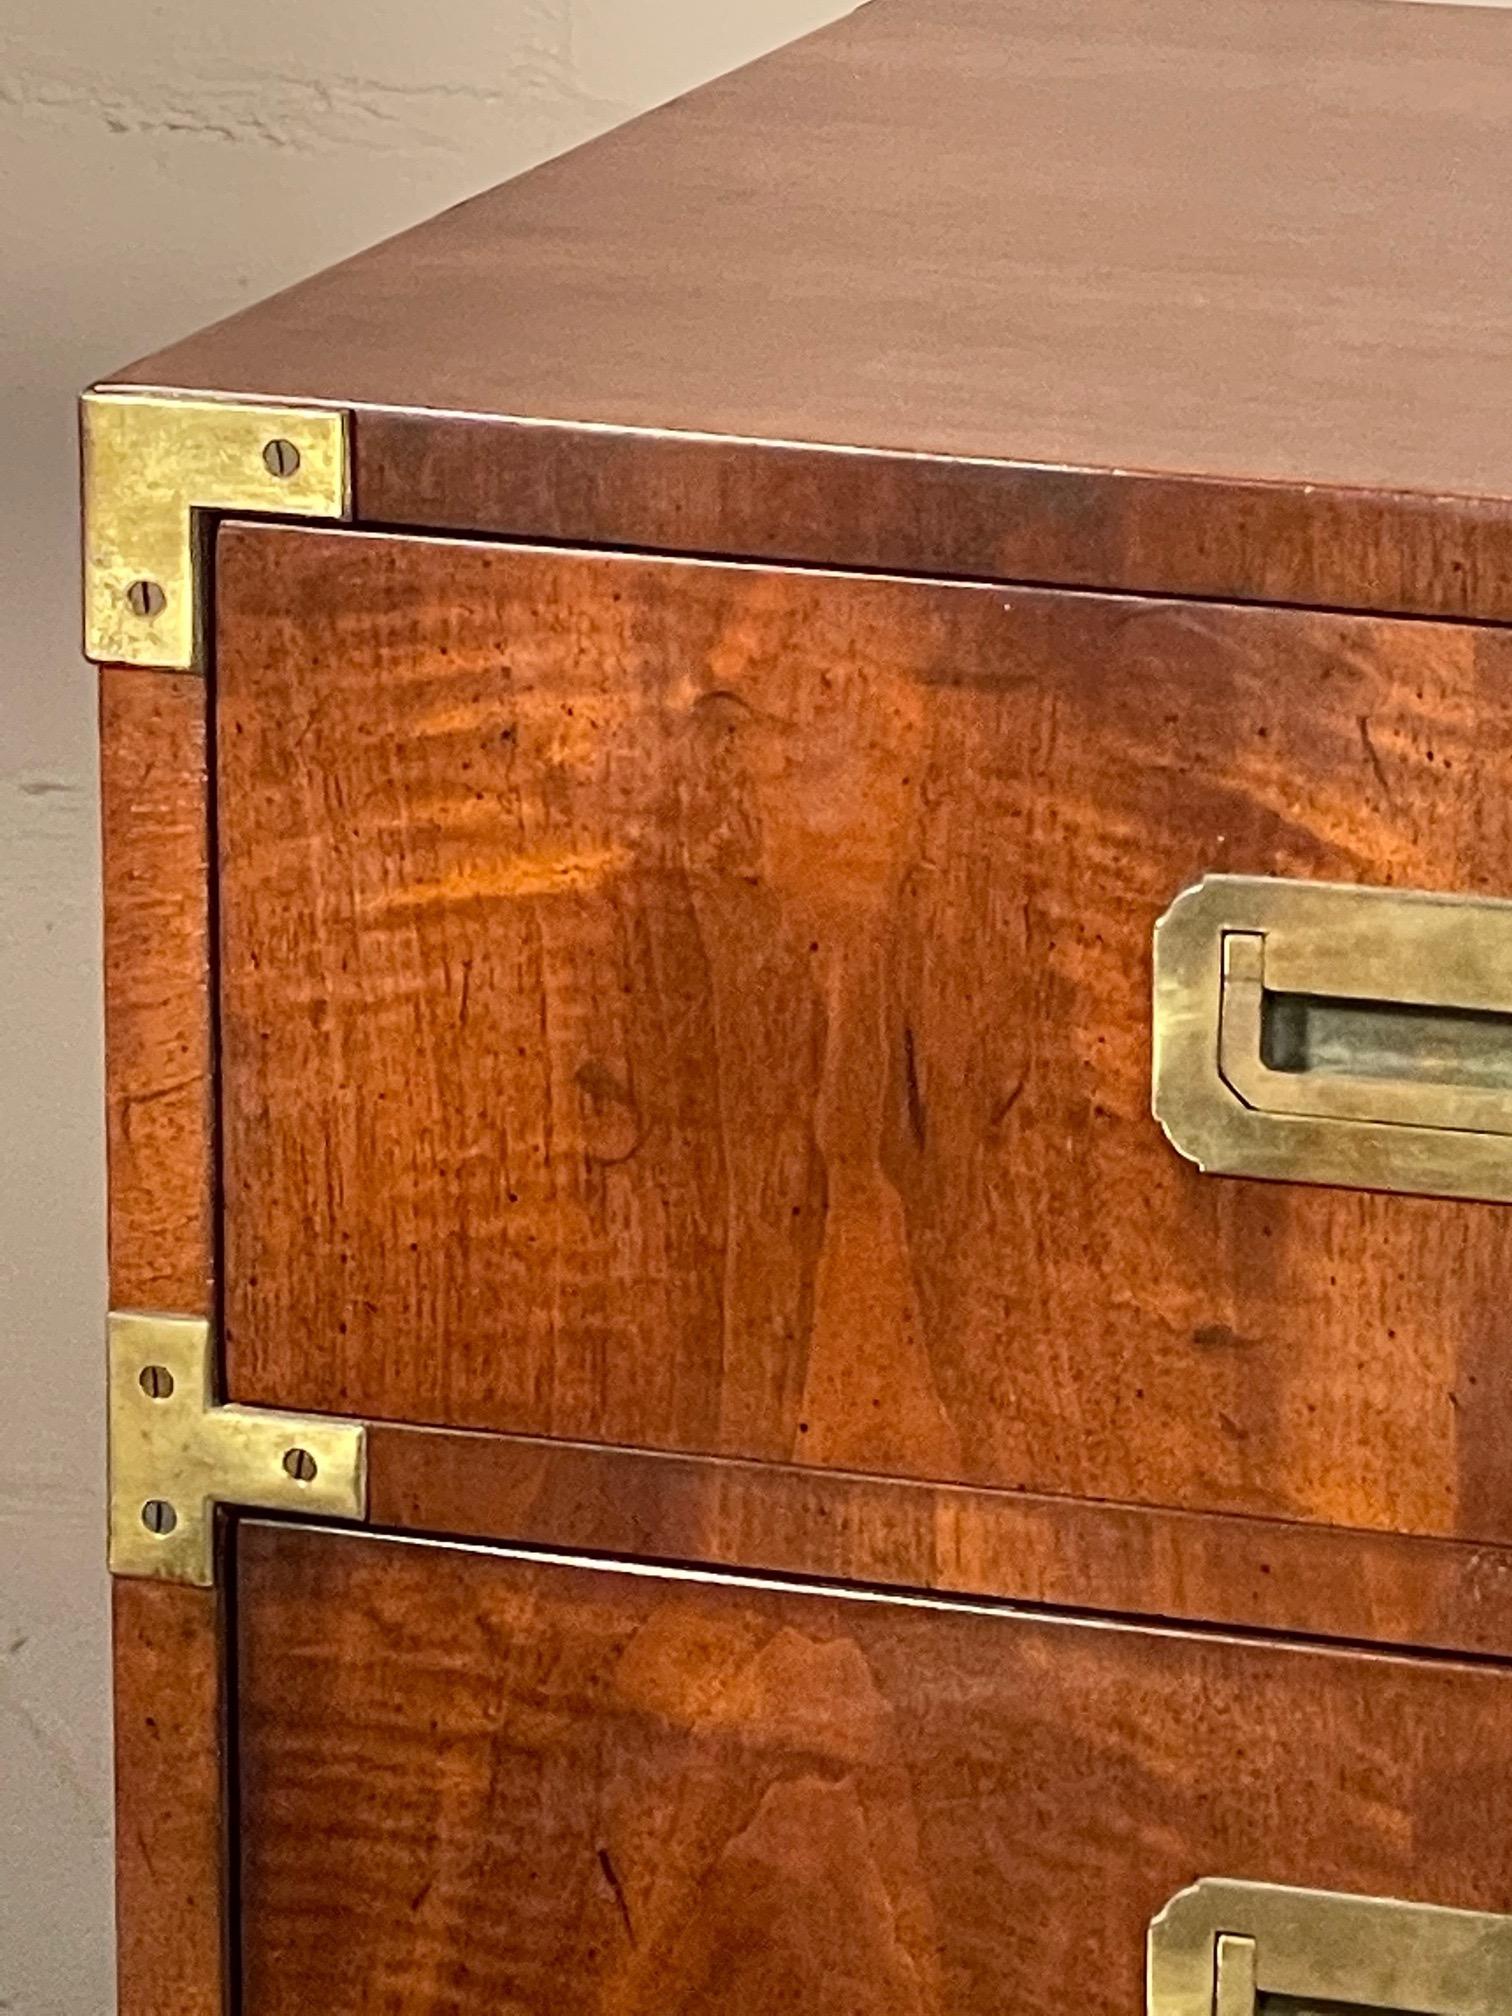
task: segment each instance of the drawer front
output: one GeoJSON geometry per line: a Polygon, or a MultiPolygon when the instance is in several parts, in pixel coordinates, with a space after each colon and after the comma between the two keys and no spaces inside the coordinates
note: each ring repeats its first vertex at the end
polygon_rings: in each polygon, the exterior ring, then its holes
{"type": "MultiPolygon", "coordinates": [[[[237,1537],[238,1737],[245,2016],[430,2012],[674,2016],[715,2010],[992,2016],[1140,2016],[1147,1927],[1175,1895],[1204,1877],[1348,1892],[1498,1914],[1512,1907],[1505,1843],[1512,1796],[1508,1670],[728,1581],[615,1570],[472,1549],[252,1525],[237,1537]]],[[[1306,1927],[1260,1941],[1261,1975],[1280,1982],[1304,1970],[1306,1927]]],[[[1461,1975],[1454,2011],[1488,2009],[1461,1975]]],[[[1389,1925],[1352,1964],[1367,1964],[1389,1944],[1389,1925]]],[[[1162,1980],[1181,1981],[1180,1953],[1163,1956],[1162,1980]]]]}
{"type": "Polygon", "coordinates": [[[1424,1533],[1511,1536],[1512,1355],[1504,1349],[1512,1227],[1505,1205],[1204,1174],[1174,1151],[1151,1116],[1151,932],[1178,892],[1211,873],[1512,895],[1512,643],[1471,627],[237,525],[220,533],[216,698],[227,1371],[232,1396],[265,1404],[1424,1533]]]}

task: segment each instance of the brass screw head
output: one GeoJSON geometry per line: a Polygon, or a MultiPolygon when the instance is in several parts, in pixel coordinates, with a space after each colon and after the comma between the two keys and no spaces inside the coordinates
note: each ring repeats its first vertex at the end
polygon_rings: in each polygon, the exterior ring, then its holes
{"type": "Polygon", "coordinates": [[[167,1367],[150,1363],[141,1370],[138,1382],[141,1389],[150,1399],[163,1400],[170,1398],[174,1390],[174,1379],[167,1367]]]}
{"type": "Polygon", "coordinates": [[[165,1537],[173,1532],[178,1522],[176,1510],[167,1500],[151,1499],[144,1504],[141,1515],[143,1525],[150,1532],[160,1537],[165,1537]]]}
{"type": "Polygon", "coordinates": [[[263,461],[270,473],[279,478],[286,479],[292,477],[300,467],[300,453],[294,443],[284,438],[276,438],[267,442],[262,451],[263,461]]]}
{"type": "Polygon", "coordinates": [[[301,1483],[311,1483],[316,1476],[318,1467],[312,1453],[302,1448],[297,1447],[288,1449],[283,1458],[283,1469],[293,1479],[301,1483]]]}
{"type": "Polygon", "coordinates": [[[126,591],[126,601],[133,614],[142,619],[152,618],[160,614],[166,606],[166,595],[160,584],[150,579],[140,579],[130,583],[126,591]]]}

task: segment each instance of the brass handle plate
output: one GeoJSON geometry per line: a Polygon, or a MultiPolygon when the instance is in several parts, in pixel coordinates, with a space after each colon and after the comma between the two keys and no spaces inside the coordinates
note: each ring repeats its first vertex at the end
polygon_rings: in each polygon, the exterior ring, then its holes
{"type": "Polygon", "coordinates": [[[1332,2011],[1411,2012],[1411,2016],[1503,2016],[1512,2004],[1512,1917],[1388,1899],[1208,1878],[1178,1893],[1150,1924],[1147,1951],[1148,2016],[1309,2016],[1322,2005],[1332,2011]]]}
{"type": "Polygon", "coordinates": [[[1181,893],[1155,928],[1153,1111],[1177,1151],[1208,1172],[1512,1202],[1512,902],[1255,877],[1215,875],[1181,893]]]}

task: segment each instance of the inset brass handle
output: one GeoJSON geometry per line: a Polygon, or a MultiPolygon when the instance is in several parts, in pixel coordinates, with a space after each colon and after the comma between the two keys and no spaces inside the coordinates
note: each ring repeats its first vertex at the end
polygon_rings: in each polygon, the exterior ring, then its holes
{"type": "Polygon", "coordinates": [[[1206,1170],[1273,1178],[1512,1200],[1512,902],[1249,877],[1215,876],[1182,893],[1155,928],[1154,1111],[1175,1147],[1206,1170]]]}
{"type": "Polygon", "coordinates": [[[1331,992],[1332,973],[1309,973],[1282,933],[1229,932],[1224,937],[1219,1016],[1220,1074],[1245,1103],[1256,1110],[1396,1125],[1512,1134],[1512,1007],[1502,1013],[1364,995],[1365,974],[1345,994],[1331,992]]]}
{"type": "Polygon", "coordinates": [[[1208,1878],[1177,1894],[1151,1923],[1148,1939],[1147,1992],[1149,2016],[1308,2016],[1320,2007],[1420,2016],[1505,2016],[1512,2003],[1512,1917],[1381,1898],[1208,1878]]]}

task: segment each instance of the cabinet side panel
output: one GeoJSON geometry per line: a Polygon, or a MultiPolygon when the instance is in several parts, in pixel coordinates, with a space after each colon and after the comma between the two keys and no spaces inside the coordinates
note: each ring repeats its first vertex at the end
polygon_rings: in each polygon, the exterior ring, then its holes
{"type": "Polygon", "coordinates": [[[208,1313],[213,1269],[212,1105],[205,681],[196,676],[110,666],[101,672],[110,1276],[112,1306],[208,1313]]]}
{"type": "MultiPolygon", "coordinates": [[[[213,1308],[213,1118],[205,682],[196,676],[108,666],[101,674],[109,1189],[110,1292],[113,1305],[207,1315],[213,1308]]],[[[218,1591],[118,1579],[113,1593],[119,2016],[220,2016],[225,2006],[226,1877],[222,1748],[223,1610],[218,1591]]]]}
{"type": "Polygon", "coordinates": [[[223,1606],[219,1591],[145,1581],[117,1580],[114,1587],[118,2016],[223,2016],[226,1999],[227,1872],[221,1732],[223,1724],[223,1606]]]}

